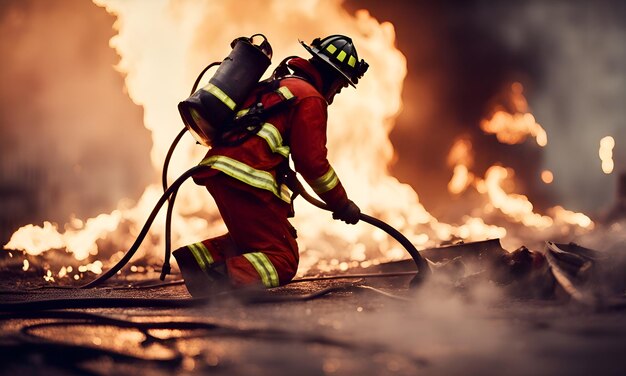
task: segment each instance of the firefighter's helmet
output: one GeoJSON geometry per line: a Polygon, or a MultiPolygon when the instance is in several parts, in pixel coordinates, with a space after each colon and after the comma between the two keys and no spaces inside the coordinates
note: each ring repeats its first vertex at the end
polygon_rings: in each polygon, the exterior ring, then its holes
{"type": "Polygon", "coordinates": [[[342,35],[332,35],[322,39],[318,38],[314,39],[310,45],[300,41],[304,48],[315,57],[320,59],[348,80],[348,83],[354,87],[367,70],[369,66],[362,58],[359,62],[357,51],[350,37],[342,35]]]}

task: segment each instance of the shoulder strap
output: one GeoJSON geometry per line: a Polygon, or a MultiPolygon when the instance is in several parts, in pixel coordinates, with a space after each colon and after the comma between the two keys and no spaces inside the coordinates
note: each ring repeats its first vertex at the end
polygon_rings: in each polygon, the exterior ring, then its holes
{"type": "Polygon", "coordinates": [[[225,127],[226,131],[221,134],[216,144],[228,146],[233,146],[241,144],[250,137],[257,134],[267,119],[271,116],[289,107],[298,98],[285,86],[279,86],[282,78],[263,82],[264,88],[258,91],[255,103],[248,108],[239,111],[231,123],[225,127]],[[280,96],[281,100],[271,106],[265,107],[261,100],[262,96],[273,91],[280,96]]]}

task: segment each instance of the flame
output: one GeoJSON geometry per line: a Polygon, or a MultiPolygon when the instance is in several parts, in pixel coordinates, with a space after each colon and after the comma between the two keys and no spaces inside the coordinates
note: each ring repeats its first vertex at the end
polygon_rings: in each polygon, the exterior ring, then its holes
{"type": "Polygon", "coordinates": [[[558,222],[562,224],[566,224],[578,226],[582,228],[586,228],[590,229],[594,227],[594,224],[590,218],[584,214],[571,211],[567,210],[560,206],[555,206],[549,210],[554,217],[556,222],[558,222]]]}
{"type": "Polygon", "coordinates": [[[501,166],[492,166],[487,170],[484,182],[487,194],[493,206],[512,219],[525,225],[540,228],[549,228],[553,223],[552,218],[538,214],[533,212],[533,206],[526,196],[512,193],[507,193],[503,188],[503,183],[508,179],[512,179],[514,175],[514,171],[508,167],[508,169],[501,166]]]}
{"type": "Polygon", "coordinates": [[[474,175],[469,170],[473,163],[472,143],[469,139],[463,138],[459,138],[454,143],[448,155],[448,165],[453,167],[453,175],[448,184],[448,191],[457,195],[466,190],[474,179],[474,175]]]}
{"type": "Polygon", "coordinates": [[[614,138],[610,136],[605,136],[607,137],[602,138],[600,142],[599,154],[602,164],[602,169],[605,174],[611,174],[614,168],[613,155],[613,149],[615,146],[615,142],[614,138]]]}
{"type": "MultiPolygon", "coordinates": [[[[576,226],[587,229],[593,228],[594,224],[585,214],[573,212],[558,206],[548,209],[549,215],[543,215],[535,212],[533,205],[525,195],[514,193],[515,187],[514,170],[497,164],[492,166],[486,171],[484,179],[476,177],[470,170],[473,160],[473,151],[469,140],[460,137],[453,145],[448,154],[448,164],[453,167],[453,176],[448,185],[449,193],[460,194],[471,186],[488,199],[487,209],[493,208],[498,210],[512,222],[539,229],[547,229],[556,224],[576,226]]],[[[535,137],[537,144],[542,147],[547,145],[547,135],[545,131],[535,120],[534,116],[528,112],[528,105],[523,93],[522,83],[514,82],[506,94],[506,101],[512,109],[512,113],[508,112],[503,105],[495,105],[491,118],[482,120],[480,124],[484,132],[495,134],[499,142],[507,144],[515,144],[523,142],[529,135],[535,137]]],[[[549,184],[553,182],[553,173],[547,169],[541,172],[541,178],[544,183],[549,184]]]]}
{"type": "Polygon", "coordinates": [[[10,240],[4,247],[11,249],[23,250],[32,255],[38,255],[50,249],[64,249],[73,254],[77,260],[83,260],[89,257],[89,255],[96,255],[98,251],[96,240],[105,238],[107,234],[115,230],[120,222],[121,216],[121,212],[117,210],[109,214],[102,214],[94,218],[89,219],[83,224],[81,220],[76,219],[66,226],[66,231],[62,234],[59,232],[57,226],[47,221],[40,227],[29,224],[17,230],[12,236],[10,240]]]}
{"type": "MultiPolygon", "coordinates": [[[[344,90],[329,109],[328,144],[329,158],[351,197],[365,212],[381,219],[396,228],[418,247],[432,246],[440,241],[453,239],[480,240],[508,236],[503,226],[486,223],[484,213],[478,210],[477,215],[464,217],[456,225],[439,222],[422,206],[416,191],[389,175],[388,167],[393,158],[393,147],[388,136],[402,107],[401,95],[406,69],[406,58],[395,46],[394,26],[387,22],[380,23],[364,10],[349,15],[342,7],[340,0],[280,1],[248,1],[244,6],[235,2],[93,0],[117,18],[114,27],[117,33],[109,43],[122,57],[116,67],[125,77],[126,89],[130,98],[144,109],[144,125],[151,131],[153,144],[151,158],[155,171],[160,172],[170,143],[183,126],[175,105],[187,96],[196,74],[210,62],[222,60],[229,52],[232,38],[263,32],[272,44],[277,60],[290,55],[308,56],[297,41],[338,33],[351,35],[361,56],[369,62],[370,68],[356,91],[344,90]]],[[[322,270],[374,265],[380,262],[406,257],[405,251],[382,231],[366,225],[345,226],[302,200],[297,200],[295,224],[299,232],[298,242],[301,250],[300,274],[314,266],[322,270]]],[[[132,208],[125,200],[113,211],[85,221],[73,220],[60,232],[57,225],[45,221],[42,227],[27,225],[17,231],[5,247],[37,255],[50,249],[65,249],[80,261],[99,253],[98,240],[115,238],[106,246],[125,250],[163,192],[159,183],[147,186],[140,200],[132,208]]],[[[542,228],[552,225],[557,219],[535,213],[527,198],[504,188],[506,184],[513,185],[513,171],[500,166],[490,167],[483,180],[472,174],[473,154],[471,140],[459,139],[453,144],[448,161],[454,172],[448,189],[458,195],[472,186],[490,201],[485,207],[496,208],[511,221],[542,228]]],[[[178,191],[171,235],[175,247],[225,233],[226,229],[209,194],[200,187],[187,183],[178,191]]],[[[517,143],[532,135],[541,147],[547,144],[547,134],[529,112],[521,84],[515,83],[510,86],[512,113],[496,106],[492,117],[480,124],[485,132],[494,133],[501,142],[517,143]]],[[[186,137],[180,144],[170,164],[170,176],[177,176],[200,161],[207,150],[186,137]]],[[[144,242],[143,252],[155,254],[164,248],[164,216],[160,215],[152,226],[151,237],[144,242]]],[[[593,225],[580,214],[555,208],[554,215],[562,223],[586,227],[593,225]]],[[[79,272],[101,272],[102,262],[96,261],[78,268],[79,272]]],[[[70,275],[73,269],[64,267],[56,274],[60,278],[70,275]]],[[[49,269],[45,280],[54,280],[49,269]]]]}
{"type": "Polygon", "coordinates": [[[536,142],[539,146],[543,147],[547,145],[547,133],[539,123],[537,123],[534,117],[528,110],[528,105],[523,93],[523,87],[521,83],[515,82],[510,87],[510,93],[509,101],[514,111],[508,112],[504,107],[500,105],[495,108],[491,118],[481,121],[480,126],[483,131],[490,134],[495,134],[499,142],[509,144],[516,144],[524,142],[528,136],[535,137],[536,142]]]}

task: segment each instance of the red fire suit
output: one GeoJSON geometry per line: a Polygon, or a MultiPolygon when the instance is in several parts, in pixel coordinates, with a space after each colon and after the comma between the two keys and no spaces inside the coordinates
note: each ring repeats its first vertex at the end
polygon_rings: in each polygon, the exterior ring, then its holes
{"type": "MultiPolygon", "coordinates": [[[[229,282],[235,286],[261,284],[268,288],[286,284],[293,278],[297,270],[299,257],[295,230],[288,221],[292,208],[288,188],[276,181],[277,167],[291,155],[295,168],[319,196],[334,211],[342,210],[349,202],[345,190],[327,159],[326,141],[327,113],[327,103],[320,93],[322,83],[320,75],[308,61],[296,57],[287,64],[308,79],[292,78],[281,79],[278,90],[267,92],[261,96],[261,103],[267,108],[279,101],[295,96],[294,102],[283,110],[270,116],[259,132],[241,144],[234,146],[216,146],[210,149],[200,164],[213,167],[208,171],[194,176],[195,182],[206,187],[214,199],[228,230],[227,234],[186,246],[202,269],[210,268],[213,263],[225,262],[229,282]]],[[[257,103],[257,93],[253,93],[241,108],[245,109],[257,103]]]]}

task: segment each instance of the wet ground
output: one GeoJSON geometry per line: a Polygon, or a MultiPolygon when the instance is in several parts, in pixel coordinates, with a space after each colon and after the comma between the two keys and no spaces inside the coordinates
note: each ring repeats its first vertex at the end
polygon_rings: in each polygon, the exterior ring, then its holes
{"type": "MultiPolygon", "coordinates": [[[[7,274],[0,285],[2,303],[31,302],[54,299],[70,299],[54,303],[32,303],[31,307],[2,305],[0,345],[1,374],[37,374],[56,375],[91,374],[158,375],[163,374],[270,375],[372,375],[391,374],[466,375],[470,374],[509,375],[626,375],[626,312],[622,310],[597,311],[561,300],[516,299],[490,283],[479,284],[469,289],[454,288],[444,283],[432,282],[415,291],[407,289],[410,276],[375,278],[354,278],[300,282],[263,293],[255,290],[238,296],[224,295],[186,307],[173,307],[190,298],[181,284],[142,288],[124,288],[124,280],[110,282],[114,287],[79,290],[40,287],[45,283],[16,278],[7,274]],[[92,298],[126,298],[144,300],[83,300],[92,298]],[[83,304],[100,308],[59,309],[83,304]]],[[[153,274],[135,275],[134,286],[159,282],[153,274]]]]}

